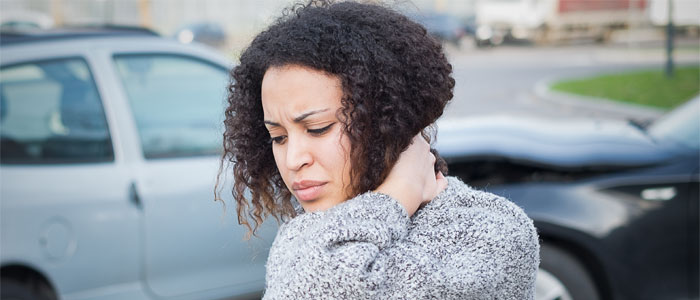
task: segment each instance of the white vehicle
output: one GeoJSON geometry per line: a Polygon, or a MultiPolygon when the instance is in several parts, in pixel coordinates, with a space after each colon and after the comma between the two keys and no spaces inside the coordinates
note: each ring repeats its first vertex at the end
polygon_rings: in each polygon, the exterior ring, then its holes
{"type": "Polygon", "coordinates": [[[475,9],[477,28],[476,35],[479,40],[490,40],[491,44],[499,44],[507,38],[532,40],[536,42],[546,42],[582,38],[595,38],[602,41],[607,40],[613,30],[631,23],[641,22],[646,19],[645,10],[646,2],[642,0],[478,0],[475,9]]]}
{"type": "MultiPolygon", "coordinates": [[[[673,0],[671,4],[672,8],[672,18],[674,26],[687,27],[694,27],[697,32],[700,22],[700,1],[694,0],[673,0]]],[[[653,24],[657,26],[664,26],[668,23],[669,11],[669,0],[650,0],[649,9],[649,16],[653,24]]]]}
{"type": "Polygon", "coordinates": [[[275,221],[265,223],[258,239],[242,240],[248,229],[236,223],[235,206],[229,204],[225,214],[221,204],[214,202],[213,190],[219,166],[223,113],[231,63],[219,54],[201,46],[182,44],[142,30],[104,28],[60,30],[30,34],[2,34],[0,41],[1,56],[0,81],[0,159],[1,239],[0,250],[2,299],[212,299],[259,296],[264,287],[264,264],[276,230],[275,221]]]}

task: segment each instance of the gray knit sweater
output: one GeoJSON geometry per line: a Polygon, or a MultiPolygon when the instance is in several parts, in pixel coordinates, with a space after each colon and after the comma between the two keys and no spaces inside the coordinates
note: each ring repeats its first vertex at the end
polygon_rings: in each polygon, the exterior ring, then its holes
{"type": "Polygon", "coordinates": [[[367,192],[323,212],[303,213],[281,225],[269,254],[267,265],[265,299],[533,299],[536,273],[539,262],[538,236],[532,222],[519,207],[507,200],[492,194],[472,189],[455,177],[448,177],[448,187],[435,198],[409,218],[405,210],[395,199],[383,194],[367,192]]]}

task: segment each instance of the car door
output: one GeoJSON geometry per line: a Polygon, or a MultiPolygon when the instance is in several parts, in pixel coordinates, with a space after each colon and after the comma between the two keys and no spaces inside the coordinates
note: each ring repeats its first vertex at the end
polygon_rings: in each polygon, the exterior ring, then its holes
{"type": "Polygon", "coordinates": [[[611,232],[603,241],[616,259],[613,265],[624,269],[626,273],[620,280],[626,284],[628,289],[635,294],[637,299],[686,299],[698,285],[689,280],[697,275],[697,257],[693,258],[696,253],[698,219],[697,219],[697,180],[693,181],[695,167],[698,163],[698,155],[690,155],[677,158],[674,162],[662,167],[648,169],[628,177],[622,177],[612,186],[602,190],[603,194],[611,196],[627,208],[628,220],[621,226],[611,232]]]}
{"type": "Polygon", "coordinates": [[[688,267],[690,276],[688,278],[689,293],[688,298],[691,299],[696,299],[700,298],[700,167],[696,167],[690,178],[689,192],[688,192],[690,201],[688,206],[689,224],[689,236],[690,240],[689,255],[690,257],[688,267]]]}
{"type": "Polygon", "coordinates": [[[276,226],[267,226],[263,231],[261,237],[243,241],[247,228],[236,223],[235,206],[224,207],[221,202],[215,202],[213,193],[221,155],[223,114],[226,104],[226,89],[228,81],[228,70],[223,66],[190,54],[166,53],[118,53],[113,56],[113,67],[123,85],[124,94],[131,108],[141,150],[141,160],[134,165],[136,189],[143,208],[145,237],[144,249],[145,277],[148,288],[156,295],[164,297],[187,295],[197,298],[196,293],[207,291],[207,296],[221,296],[242,294],[262,290],[264,283],[264,265],[276,226]]]}
{"type": "MultiPolygon", "coordinates": [[[[111,120],[109,106],[110,98],[102,93],[101,83],[87,50],[67,43],[30,47],[3,48],[3,63],[0,73],[0,126],[2,175],[0,188],[2,231],[1,253],[3,266],[11,265],[32,268],[46,277],[62,298],[83,297],[97,298],[108,293],[133,298],[139,295],[139,270],[140,212],[130,200],[128,175],[118,143],[118,127],[111,120]]],[[[3,280],[12,274],[3,274],[3,280]]]]}

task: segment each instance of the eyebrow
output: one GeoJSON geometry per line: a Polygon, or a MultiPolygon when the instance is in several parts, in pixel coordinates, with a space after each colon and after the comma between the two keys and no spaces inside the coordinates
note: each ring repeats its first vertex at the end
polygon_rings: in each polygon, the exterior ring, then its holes
{"type": "MultiPolygon", "coordinates": [[[[298,123],[302,121],[306,118],[314,114],[315,114],[323,112],[330,110],[328,108],[324,109],[315,110],[307,112],[306,112],[300,115],[293,119],[293,123],[298,123]]],[[[272,121],[266,120],[264,120],[264,123],[273,126],[280,126],[280,124],[272,121]]]]}

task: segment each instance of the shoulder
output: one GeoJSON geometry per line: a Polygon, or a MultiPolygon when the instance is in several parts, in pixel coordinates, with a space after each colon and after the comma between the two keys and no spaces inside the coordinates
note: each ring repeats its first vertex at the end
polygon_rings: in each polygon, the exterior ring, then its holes
{"type": "Polygon", "coordinates": [[[469,186],[456,177],[447,177],[448,181],[448,185],[446,189],[414,215],[413,222],[419,221],[427,217],[434,217],[442,215],[448,215],[468,211],[479,214],[484,214],[500,216],[503,218],[522,222],[530,220],[521,208],[514,203],[503,197],[487,192],[475,189],[469,186]]]}
{"type": "Polygon", "coordinates": [[[497,248],[517,245],[516,249],[520,249],[534,257],[538,255],[539,249],[539,239],[533,222],[520,207],[507,199],[494,194],[474,189],[470,187],[457,178],[448,176],[448,188],[420,210],[413,216],[409,230],[409,238],[416,242],[435,245],[435,241],[445,241],[439,244],[445,249],[435,249],[444,253],[452,252],[451,245],[478,245],[482,244],[497,248]]]}
{"type": "Polygon", "coordinates": [[[450,176],[447,189],[413,216],[407,239],[424,248],[439,260],[445,273],[449,274],[447,286],[458,287],[466,283],[472,283],[475,289],[499,299],[532,299],[534,294],[534,282],[539,262],[539,239],[533,222],[520,207],[507,199],[494,194],[473,189],[456,178],[450,176]]]}

